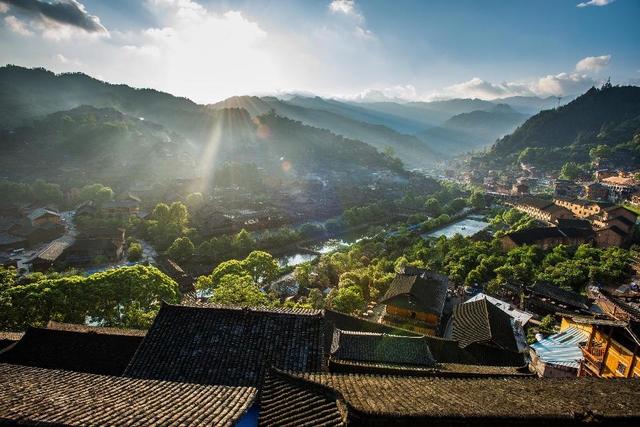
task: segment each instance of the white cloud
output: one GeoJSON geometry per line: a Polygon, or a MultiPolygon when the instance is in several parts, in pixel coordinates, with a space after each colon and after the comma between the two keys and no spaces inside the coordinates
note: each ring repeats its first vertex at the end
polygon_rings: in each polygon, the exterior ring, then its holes
{"type": "Polygon", "coordinates": [[[367,89],[353,96],[343,96],[344,99],[367,102],[398,101],[431,101],[456,98],[477,98],[489,100],[517,96],[538,96],[542,97],[571,95],[581,93],[600,83],[587,75],[576,73],[560,73],[554,75],[550,74],[536,79],[529,80],[495,83],[475,77],[467,81],[454,84],[428,94],[419,93],[413,85],[400,85],[391,87],[367,89]]]}
{"type": "Polygon", "coordinates": [[[408,84],[410,85],[398,85],[389,87],[373,88],[366,89],[358,94],[349,96],[343,96],[337,97],[344,99],[361,102],[374,102],[397,101],[414,101],[420,99],[417,93],[415,86],[408,84]]]}
{"type": "Polygon", "coordinates": [[[208,10],[198,3],[190,0],[148,0],[147,5],[157,18],[158,26],[135,32],[120,33],[113,31],[111,61],[117,69],[113,74],[121,77],[127,71],[115,64],[135,64],[136,72],[122,80],[138,86],[155,87],[200,101],[265,90],[283,85],[282,74],[277,68],[270,53],[269,34],[257,23],[247,18],[240,11],[229,11],[219,14],[208,10]]]}
{"type": "Polygon", "coordinates": [[[54,56],[55,60],[61,64],[76,67],[83,66],[84,64],[80,61],[76,59],[66,57],[66,56],[60,53],[59,53],[54,56]]]}
{"type": "Polygon", "coordinates": [[[578,4],[577,5],[578,8],[582,8],[592,6],[598,7],[605,6],[614,2],[616,0],[591,0],[586,2],[582,2],[578,4]]]}
{"type": "Polygon", "coordinates": [[[29,29],[27,24],[19,19],[12,15],[4,17],[4,22],[11,31],[17,34],[24,36],[30,36],[34,33],[29,29]]]}
{"type": "Polygon", "coordinates": [[[347,15],[358,15],[356,9],[354,0],[333,0],[329,6],[330,11],[337,13],[341,13],[347,15]]]}
{"type": "Polygon", "coordinates": [[[579,72],[597,72],[608,65],[611,59],[611,55],[603,55],[601,56],[596,56],[586,57],[580,60],[576,65],[575,69],[579,72]]]}
{"type": "Polygon", "coordinates": [[[9,9],[8,5],[4,4],[5,3],[0,3],[0,13],[7,13],[9,9]]]}
{"type": "Polygon", "coordinates": [[[358,9],[355,0],[333,0],[328,7],[331,13],[336,15],[340,15],[344,18],[343,23],[350,28],[350,32],[358,38],[366,40],[375,40],[376,38],[372,31],[369,30],[366,25],[366,21],[364,16],[358,9]]]}

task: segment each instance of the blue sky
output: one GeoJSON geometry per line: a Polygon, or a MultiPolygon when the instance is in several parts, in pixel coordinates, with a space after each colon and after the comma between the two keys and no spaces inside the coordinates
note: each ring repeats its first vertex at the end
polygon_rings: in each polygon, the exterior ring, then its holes
{"type": "Polygon", "coordinates": [[[488,99],[517,95],[559,95],[580,93],[610,76],[614,84],[640,83],[640,0],[522,0],[497,1],[449,0],[234,0],[0,0],[0,62],[44,67],[57,71],[81,71],[108,81],[155,88],[203,102],[214,102],[233,95],[279,93],[295,91],[366,100],[393,98],[420,100],[456,97],[478,97],[488,99]]]}

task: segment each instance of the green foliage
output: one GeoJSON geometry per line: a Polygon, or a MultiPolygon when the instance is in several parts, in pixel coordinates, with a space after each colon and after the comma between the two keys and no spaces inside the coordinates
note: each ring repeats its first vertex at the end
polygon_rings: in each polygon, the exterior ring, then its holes
{"type": "Polygon", "coordinates": [[[36,180],[32,186],[33,196],[35,200],[39,202],[44,203],[60,204],[63,200],[64,195],[61,190],[59,185],[45,182],[46,181],[38,179],[40,180],[36,180]]]}
{"type": "Polygon", "coordinates": [[[29,277],[23,282],[19,282],[16,277],[0,268],[2,281],[0,288],[0,329],[15,330],[25,329],[28,325],[43,326],[50,320],[84,324],[87,317],[105,326],[140,328],[145,328],[149,326],[163,301],[174,303],[179,302],[178,287],[173,280],[153,266],[136,265],[96,273],[86,277],[81,276],[37,275],[29,277]]]}
{"type": "Polygon", "coordinates": [[[568,180],[576,180],[582,173],[582,169],[574,162],[566,162],[562,167],[560,173],[560,178],[568,180]]]}
{"type": "Polygon", "coordinates": [[[209,300],[214,303],[228,305],[251,306],[251,307],[271,305],[274,302],[267,297],[254,282],[251,277],[247,275],[243,276],[227,274],[219,282],[212,296],[209,300]]]}
{"type": "Polygon", "coordinates": [[[129,246],[127,252],[127,256],[128,260],[133,262],[137,261],[141,259],[143,254],[143,249],[140,243],[136,242],[132,242],[129,246]]]}
{"type": "Polygon", "coordinates": [[[209,292],[214,292],[226,276],[249,277],[253,282],[262,284],[269,283],[277,278],[279,271],[279,267],[277,261],[268,253],[261,251],[253,251],[243,260],[232,259],[221,263],[215,267],[210,275],[198,278],[196,282],[196,288],[202,291],[209,292]]]}
{"type": "Polygon", "coordinates": [[[198,192],[193,192],[195,193],[190,193],[186,198],[186,204],[189,210],[192,211],[199,209],[203,204],[204,203],[204,199],[202,193],[198,192]]]}
{"type": "Polygon", "coordinates": [[[167,253],[171,258],[181,262],[189,259],[193,254],[196,248],[188,237],[180,237],[175,240],[168,249],[167,253]]]}
{"type": "Polygon", "coordinates": [[[113,199],[114,194],[111,188],[98,183],[87,185],[80,190],[78,196],[78,202],[94,201],[98,204],[100,204],[107,202],[113,199]]]}
{"type": "Polygon", "coordinates": [[[362,295],[359,287],[352,285],[353,286],[342,287],[338,288],[334,295],[331,297],[330,302],[331,308],[337,311],[350,314],[361,311],[365,308],[366,303],[362,295]]]}
{"type": "MultiPolygon", "coordinates": [[[[175,243],[177,239],[184,237],[188,230],[187,227],[189,219],[188,210],[186,206],[180,202],[174,202],[169,206],[163,203],[156,205],[152,213],[152,219],[145,221],[141,224],[141,231],[143,236],[152,242],[157,249],[162,251],[167,249],[175,243]]],[[[185,240],[180,240],[181,249],[187,249],[187,244],[185,240]]],[[[193,248],[191,254],[195,253],[193,248]]],[[[185,251],[182,255],[189,251],[185,251]]]]}

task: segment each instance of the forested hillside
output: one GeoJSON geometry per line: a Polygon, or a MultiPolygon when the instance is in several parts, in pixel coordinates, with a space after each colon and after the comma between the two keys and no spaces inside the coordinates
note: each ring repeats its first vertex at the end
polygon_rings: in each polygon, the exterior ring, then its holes
{"type": "Polygon", "coordinates": [[[636,162],[640,157],[640,87],[604,85],[601,89],[593,88],[570,103],[557,109],[543,111],[529,119],[512,134],[502,138],[492,147],[485,160],[503,164],[517,162],[525,162],[545,168],[555,168],[567,161],[584,162],[591,160],[589,154],[592,149],[599,146],[607,146],[610,156],[619,157],[621,161],[636,162]]]}

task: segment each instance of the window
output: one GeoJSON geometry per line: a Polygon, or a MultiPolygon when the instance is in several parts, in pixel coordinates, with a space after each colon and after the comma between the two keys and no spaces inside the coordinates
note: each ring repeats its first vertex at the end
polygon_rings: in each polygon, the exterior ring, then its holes
{"type": "Polygon", "coordinates": [[[619,361],[617,367],[616,372],[622,375],[624,375],[626,371],[626,365],[619,361]]]}

